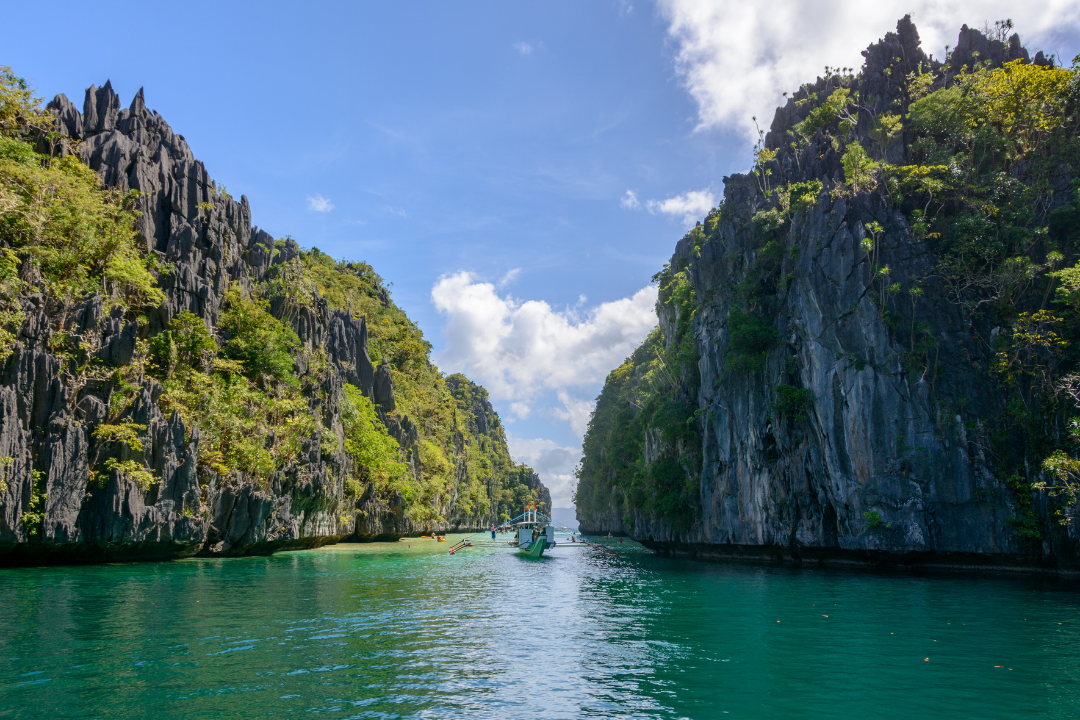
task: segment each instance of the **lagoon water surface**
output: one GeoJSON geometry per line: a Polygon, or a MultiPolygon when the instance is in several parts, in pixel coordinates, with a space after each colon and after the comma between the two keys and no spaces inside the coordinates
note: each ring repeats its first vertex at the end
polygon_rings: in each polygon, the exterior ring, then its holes
{"type": "Polygon", "coordinates": [[[258,558],[196,559],[169,563],[0,570],[0,717],[7,718],[713,718],[1080,718],[1080,596],[1074,584],[1018,578],[920,576],[725,565],[665,559],[624,544],[616,557],[562,544],[538,562],[506,550],[476,547],[451,557],[444,544],[414,539],[395,543],[344,545],[258,558]]]}

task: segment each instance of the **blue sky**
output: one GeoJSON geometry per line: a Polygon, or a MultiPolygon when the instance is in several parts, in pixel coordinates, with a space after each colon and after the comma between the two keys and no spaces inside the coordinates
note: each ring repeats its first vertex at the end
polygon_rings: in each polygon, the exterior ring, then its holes
{"type": "Polygon", "coordinates": [[[254,222],[277,237],[288,235],[340,258],[366,260],[392,285],[393,297],[423,329],[444,372],[462,371],[488,386],[510,433],[514,455],[539,467],[565,506],[584,422],[604,377],[651,328],[649,282],[685,231],[722,193],[722,177],[749,166],[751,114],[769,118],[781,92],[813,78],[823,65],[859,65],[858,51],[893,27],[898,17],[910,10],[931,51],[955,38],[961,21],[975,26],[1009,15],[1030,44],[1071,58],[1078,51],[1076,4],[1038,3],[1019,9],[1003,2],[886,3],[867,11],[860,3],[779,1],[760,11],[742,2],[603,0],[530,3],[501,2],[147,3],[118,12],[82,3],[51,2],[48,22],[29,2],[5,9],[7,24],[34,30],[6,35],[0,61],[32,81],[44,98],[63,91],[81,108],[85,87],[110,79],[125,105],[141,86],[148,102],[184,137],[217,182],[250,199],[254,222]]]}

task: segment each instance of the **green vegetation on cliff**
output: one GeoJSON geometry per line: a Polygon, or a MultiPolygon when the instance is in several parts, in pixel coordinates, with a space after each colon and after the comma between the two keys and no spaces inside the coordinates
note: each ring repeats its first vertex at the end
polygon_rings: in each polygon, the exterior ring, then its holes
{"type": "MultiPolygon", "coordinates": [[[[671,264],[658,275],[660,328],[604,384],[585,441],[576,499],[583,517],[609,518],[616,509],[629,530],[636,509],[683,531],[697,513],[698,478],[690,458],[698,451],[694,333],[681,321],[723,308],[720,337],[698,331],[698,342],[727,342],[720,382],[760,383],[767,361],[780,367],[781,384],[768,388],[770,416],[792,423],[805,421],[816,402],[785,358],[779,318],[795,276],[800,244],[795,221],[823,207],[882,208],[878,220],[858,222],[863,262],[868,266],[866,294],[881,315],[910,384],[922,382],[934,393],[941,365],[928,307],[947,307],[965,317],[979,346],[973,371],[994,395],[995,417],[984,414],[966,430],[984,447],[997,482],[1013,491],[1019,535],[1037,541],[1058,530],[1037,517],[1032,499],[1042,490],[1057,521],[1070,523],[1080,495],[1080,187],[1080,58],[1069,68],[1009,58],[994,62],[975,53],[964,62],[923,62],[902,73],[904,58],[885,58],[886,66],[855,75],[830,69],[816,84],[802,87],[766,136],[762,131],[751,175],[739,179],[737,207],[730,196],[683,239],[671,264]],[[884,260],[885,221],[899,212],[907,219],[905,234],[930,250],[929,271],[899,278],[884,260]],[[705,244],[723,248],[721,225],[729,236],[748,237],[748,252],[724,248],[708,261],[742,280],[714,292],[724,297],[701,297],[693,286],[705,244]],[[681,462],[683,474],[671,472],[659,483],[644,456],[653,445],[650,432],[660,433],[663,457],[681,462]],[[681,412],[653,412],[652,407],[686,402],[681,412]]],[[[942,416],[957,417],[967,400],[935,397],[942,416]]],[[[905,241],[893,226],[891,252],[905,241]]],[[[1010,24],[998,23],[1001,38],[1010,24]]]]}
{"type": "Polygon", "coordinates": [[[374,362],[384,358],[391,368],[396,408],[388,414],[393,418],[407,417],[418,427],[420,475],[416,483],[403,486],[414,517],[423,522],[445,522],[448,503],[453,500],[455,517],[472,519],[489,518],[510,519],[526,500],[538,500],[537,493],[526,484],[532,469],[515,464],[509,456],[504,430],[488,401],[486,391],[460,375],[445,376],[429,360],[431,347],[421,331],[391,299],[381,277],[365,262],[335,262],[331,257],[315,248],[282,265],[275,278],[265,283],[258,291],[271,300],[285,300],[281,306],[287,309],[321,296],[331,307],[351,312],[355,318],[365,317],[369,335],[369,351],[374,362]]]}
{"type": "MultiPolygon", "coordinates": [[[[1039,528],[1027,501],[1032,489],[1050,487],[1061,505],[1055,512],[1066,521],[1077,499],[1077,473],[1065,460],[1080,451],[1076,400],[1066,391],[1078,384],[1080,321],[1070,284],[1080,273],[1080,246],[1075,220],[1080,208],[1080,73],[1073,69],[1036,65],[1017,60],[994,69],[981,64],[922,97],[915,86],[906,121],[910,136],[910,165],[883,165],[877,176],[889,198],[909,216],[914,231],[933,240],[941,257],[937,268],[953,300],[976,321],[989,321],[1002,328],[993,341],[988,377],[999,384],[1008,401],[988,433],[998,474],[1015,490],[1021,512],[1017,520],[1020,531],[1036,540],[1051,528],[1039,528]]],[[[918,366],[928,366],[933,339],[913,330],[908,347],[918,366]]]]}
{"type": "MultiPolygon", "coordinates": [[[[197,474],[207,518],[211,483],[253,484],[263,493],[303,492],[305,500],[348,526],[364,495],[389,507],[403,498],[405,519],[414,528],[473,526],[515,516],[526,501],[539,500],[542,487],[531,469],[512,462],[501,425],[483,390],[460,375],[445,377],[430,361],[431,346],[418,328],[392,300],[384,282],[366,262],[338,262],[316,249],[304,250],[286,237],[262,248],[250,247],[242,262],[260,262],[257,282],[249,282],[243,269],[201,315],[185,309],[169,317],[166,277],[174,270],[136,234],[139,194],[105,187],[96,173],[79,160],[77,143],[66,136],[30,89],[7,68],[0,68],[0,365],[9,358],[31,313],[43,313],[49,324],[47,350],[61,360],[63,380],[74,403],[87,388],[108,398],[103,416],[88,430],[93,444],[87,455],[91,494],[103,492],[114,472],[148,492],[162,480],[151,467],[149,427],[129,419],[149,390],[165,417],[176,411],[187,429],[184,445],[198,437],[197,474]],[[302,340],[303,329],[326,323],[334,310],[344,311],[357,327],[366,322],[368,354],[390,368],[381,406],[368,388],[342,383],[333,358],[318,341],[302,340]],[[107,346],[104,322],[118,319],[135,348],[118,356],[107,346]],[[35,151],[52,147],[53,156],[35,151]]],[[[40,533],[45,499],[43,473],[35,470],[31,499],[23,524],[32,538],[40,533]]],[[[215,184],[191,221],[207,229],[231,198],[215,184]]],[[[7,491],[9,478],[0,473],[0,492],[7,491]]]]}
{"type": "Polygon", "coordinates": [[[248,296],[234,288],[229,292],[217,331],[220,347],[199,317],[185,312],[173,319],[168,329],[153,339],[152,371],[166,385],[161,407],[180,411],[188,425],[201,429],[200,463],[224,476],[236,469],[263,483],[297,463],[309,439],[321,435],[322,458],[345,478],[345,499],[358,497],[369,482],[381,498],[401,492],[413,521],[427,528],[435,523],[476,524],[488,519],[509,519],[525,501],[539,499],[528,483],[532,471],[510,459],[503,430],[484,390],[459,375],[445,377],[429,360],[430,345],[415,324],[392,301],[380,277],[365,263],[336,261],[314,248],[280,265],[248,296]],[[319,430],[309,408],[309,397],[322,398],[328,359],[322,349],[305,349],[288,323],[303,310],[311,310],[321,298],[330,306],[366,318],[371,352],[390,363],[396,407],[381,410],[389,421],[412,420],[419,434],[418,465],[412,471],[369,397],[353,385],[345,385],[340,443],[333,427],[319,430]]]}
{"type": "MultiPolygon", "coordinates": [[[[687,530],[700,514],[697,477],[700,472],[700,439],[695,411],[698,383],[697,356],[691,332],[696,299],[685,269],[665,268],[653,278],[661,285],[657,304],[663,318],[670,320],[661,327],[671,327],[669,338],[657,327],[631,357],[608,375],[586,432],[575,503],[584,512],[598,514],[617,513],[625,526],[633,527],[633,508],[647,508],[679,530],[687,530]]],[[[688,234],[692,240],[701,237],[700,225],[688,234]]]]}
{"type": "Polygon", "coordinates": [[[151,340],[154,351],[149,369],[166,387],[159,404],[165,412],[178,411],[188,427],[200,429],[199,464],[226,477],[235,470],[244,473],[256,482],[265,484],[274,474],[299,460],[305,440],[315,433],[315,422],[301,389],[301,382],[314,380],[314,372],[299,378],[294,375],[292,354],[299,344],[296,335],[268,312],[265,305],[231,290],[219,329],[230,336],[220,349],[204,320],[187,311],[172,319],[168,329],[151,340]]]}
{"type": "Polygon", "coordinates": [[[35,152],[35,139],[52,128],[53,116],[40,110],[40,99],[8,68],[0,65],[0,361],[10,353],[16,333],[25,318],[18,296],[41,292],[49,302],[59,306],[61,314],[89,293],[101,292],[110,303],[133,309],[160,304],[163,298],[151,270],[158,269],[156,259],[136,249],[134,223],[139,214],[131,208],[132,197],[103,187],[95,173],[71,155],[57,158],[35,152]]]}
{"type": "Polygon", "coordinates": [[[532,470],[514,463],[507,450],[505,435],[484,390],[458,375],[445,378],[429,360],[430,346],[417,326],[392,301],[380,277],[364,262],[338,262],[314,248],[278,266],[250,297],[235,289],[229,292],[217,331],[221,349],[200,318],[189,313],[179,315],[152,342],[155,373],[165,385],[162,408],[179,410],[189,425],[201,429],[200,462],[223,476],[236,469],[263,483],[297,462],[308,439],[321,433],[322,457],[345,478],[346,498],[358,497],[370,481],[381,498],[400,491],[414,521],[424,526],[450,521],[477,524],[485,518],[507,519],[527,500],[539,499],[527,483],[532,470]],[[419,434],[417,467],[411,470],[371,400],[353,385],[345,385],[340,443],[333,427],[319,431],[310,411],[308,397],[321,397],[328,359],[320,349],[305,349],[287,322],[304,309],[310,310],[318,300],[367,320],[370,350],[388,361],[392,373],[395,408],[381,410],[388,421],[412,420],[419,434]]]}

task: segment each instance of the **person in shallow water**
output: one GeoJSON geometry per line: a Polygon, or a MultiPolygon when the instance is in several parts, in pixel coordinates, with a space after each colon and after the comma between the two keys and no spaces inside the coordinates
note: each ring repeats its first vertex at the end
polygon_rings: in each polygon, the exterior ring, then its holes
{"type": "Polygon", "coordinates": [[[494,526],[491,526],[491,536],[492,540],[496,540],[496,530],[494,526]]]}

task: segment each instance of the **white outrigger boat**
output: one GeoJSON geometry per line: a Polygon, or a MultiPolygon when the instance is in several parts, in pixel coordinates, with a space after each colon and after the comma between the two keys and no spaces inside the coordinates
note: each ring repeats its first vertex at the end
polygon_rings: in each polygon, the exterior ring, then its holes
{"type": "MultiPolygon", "coordinates": [[[[556,527],[549,518],[540,513],[535,502],[526,503],[522,515],[492,530],[492,540],[494,544],[496,532],[512,532],[514,537],[506,542],[510,547],[516,547],[519,553],[526,556],[536,558],[542,557],[545,550],[556,545],[555,537],[556,527]]],[[[485,543],[475,536],[462,539],[448,549],[449,554],[455,554],[459,551],[474,545],[474,541],[485,543]]]]}
{"type": "Polygon", "coordinates": [[[541,557],[546,548],[555,546],[555,526],[537,510],[535,502],[526,505],[522,518],[512,523],[516,536],[515,540],[510,541],[511,545],[516,545],[520,553],[530,557],[541,557]]]}

